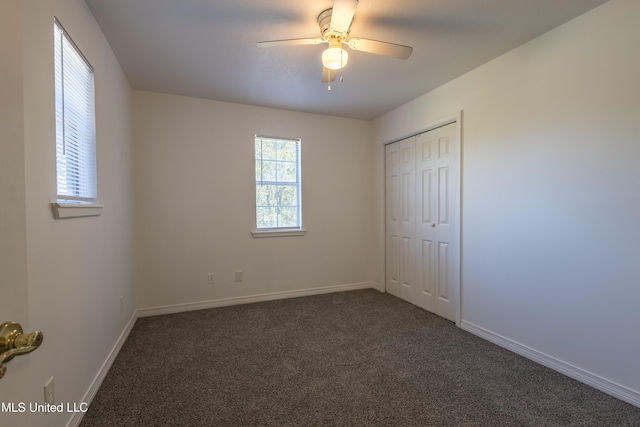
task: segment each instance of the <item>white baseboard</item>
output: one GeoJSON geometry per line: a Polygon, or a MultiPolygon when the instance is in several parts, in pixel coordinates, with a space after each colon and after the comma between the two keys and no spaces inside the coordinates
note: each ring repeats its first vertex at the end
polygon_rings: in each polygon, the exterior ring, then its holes
{"type": "Polygon", "coordinates": [[[385,293],[385,288],[383,284],[380,284],[376,282],[371,282],[371,286],[372,288],[377,290],[382,293],[385,293]]]}
{"type": "Polygon", "coordinates": [[[460,326],[462,329],[518,354],[567,376],[577,380],[592,387],[637,407],[640,407],[640,392],[621,385],[594,374],[531,348],[483,328],[463,320],[460,326]]]}
{"type": "MultiPolygon", "coordinates": [[[[131,318],[127,324],[93,380],[89,388],[81,401],[90,405],[93,399],[104,379],[132,329],[138,317],[137,312],[134,312],[131,318]]],[[[67,424],[67,427],[77,427],[80,423],[84,415],[84,412],[74,412],[71,418],[67,424]]]]}
{"type": "Polygon", "coordinates": [[[171,305],[138,309],[138,317],[144,317],[176,313],[229,306],[243,304],[284,299],[338,292],[366,289],[373,288],[382,292],[382,288],[378,283],[372,282],[365,282],[361,283],[330,286],[300,290],[278,292],[239,297],[226,298],[206,301],[171,305]]]}

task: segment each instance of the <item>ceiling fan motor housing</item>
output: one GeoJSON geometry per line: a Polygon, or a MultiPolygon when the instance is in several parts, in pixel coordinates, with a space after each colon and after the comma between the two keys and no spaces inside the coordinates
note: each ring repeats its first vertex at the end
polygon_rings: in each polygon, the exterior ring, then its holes
{"type": "Polygon", "coordinates": [[[329,42],[330,44],[334,43],[341,43],[345,41],[348,35],[350,28],[345,32],[340,32],[332,30],[330,26],[331,22],[333,8],[329,8],[320,13],[317,19],[320,29],[321,34],[325,41],[329,42]]]}

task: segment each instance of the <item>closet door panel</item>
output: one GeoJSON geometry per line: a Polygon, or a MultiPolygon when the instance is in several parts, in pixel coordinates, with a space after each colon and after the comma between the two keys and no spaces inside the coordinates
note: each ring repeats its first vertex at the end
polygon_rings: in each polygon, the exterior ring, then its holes
{"type": "Polygon", "coordinates": [[[411,137],[399,142],[400,156],[401,196],[401,210],[400,233],[402,242],[400,252],[401,267],[400,276],[400,297],[412,303],[416,303],[416,279],[415,269],[417,265],[416,258],[416,238],[415,223],[416,211],[415,188],[416,175],[415,172],[415,138],[411,137]]]}
{"type": "Polygon", "coordinates": [[[420,220],[416,225],[417,237],[421,251],[421,257],[417,272],[420,285],[417,305],[431,312],[435,311],[435,267],[434,263],[435,247],[435,227],[437,215],[436,205],[437,199],[435,195],[437,181],[436,160],[437,148],[433,130],[416,136],[416,144],[418,152],[416,167],[416,173],[421,177],[416,193],[416,200],[419,208],[418,213],[420,220]]]}
{"type": "Polygon", "coordinates": [[[400,199],[401,201],[399,144],[392,144],[385,147],[385,160],[386,210],[385,208],[386,224],[385,238],[386,244],[386,260],[385,264],[386,274],[385,283],[386,291],[395,296],[400,297],[400,199]]]}
{"type": "Polygon", "coordinates": [[[452,215],[456,207],[453,202],[456,198],[456,186],[453,179],[452,169],[456,168],[454,163],[453,142],[456,137],[456,124],[450,124],[434,130],[434,141],[438,155],[434,166],[437,170],[437,179],[435,185],[435,207],[437,214],[436,222],[434,228],[434,241],[437,249],[434,253],[434,265],[436,269],[434,273],[436,278],[435,301],[434,313],[455,322],[457,298],[454,291],[457,281],[453,279],[458,277],[459,264],[453,262],[452,253],[452,246],[456,246],[452,243],[452,215]]]}

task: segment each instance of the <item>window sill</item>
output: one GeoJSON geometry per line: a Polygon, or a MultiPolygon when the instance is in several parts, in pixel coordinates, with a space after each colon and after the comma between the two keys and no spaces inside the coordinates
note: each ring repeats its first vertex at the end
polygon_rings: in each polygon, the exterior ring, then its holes
{"type": "Polygon", "coordinates": [[[275,237],[282,237],[303,236],[307,233],[305,229],[295,229],[293,230],[252,230],[251,234],[254,238],[275,237]]]}
{"type": "Polygon", "coordinates": [[[84,217],[98,216],[102,214],[103,205],[93,204],[60,203],[54,202],[51,204],[55,220],[64,219],[84,217]]]}

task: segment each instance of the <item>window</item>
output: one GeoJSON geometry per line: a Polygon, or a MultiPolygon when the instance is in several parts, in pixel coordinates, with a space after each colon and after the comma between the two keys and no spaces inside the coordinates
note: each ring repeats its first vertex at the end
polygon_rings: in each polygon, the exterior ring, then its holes
{"type": "Polygon", "coordinates": [[[97,198],[96,173],[95,126],[94,101],[94,74],[91,66],[56,19],[54,26],[55,105],[56,121],[56,151],[57,203],[95,204],[97,198]]]}
{"type": "Polygon", "coordinates": [[[302,229],[301,210],[300,154],[300,140],[268,137],[262,136],[255,136],[255,169],[256,191],[256,231],[253,236],[262,237],[260,233],[286,232],[276,235],[296,235],[305,234],[302,229]]]}

